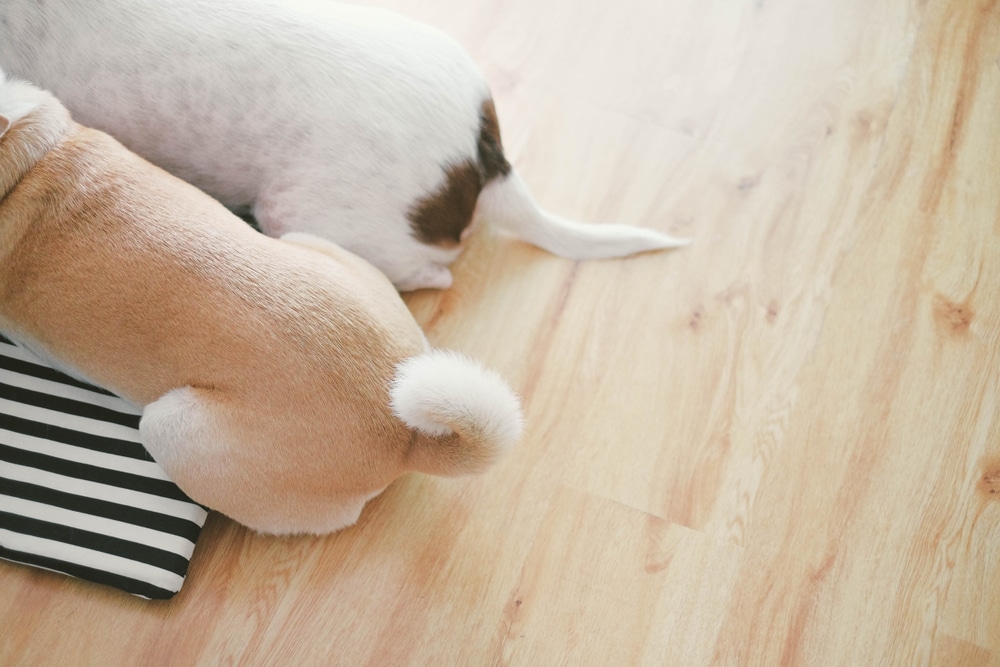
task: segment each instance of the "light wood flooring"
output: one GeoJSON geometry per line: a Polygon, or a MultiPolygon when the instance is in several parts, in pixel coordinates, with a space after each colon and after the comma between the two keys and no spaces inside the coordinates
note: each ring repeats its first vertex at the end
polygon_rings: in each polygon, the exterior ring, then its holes
{"type": "Polygon", "coordinates": [[[390,0],[382,3],[448,31],[468,48],[491,82],[509,157],[547,209],[583,220],[636,223],[695,238],[690,248],[621,261],[569,262],[487,231],[476,235],[456,267],[454,288],[406,297],[434,344],[463,350],[502,371],[525,399],[527,436],[511,456],[485,476],[457,481],[407,475],[369,505],[358,526],[327,538],[280,539],[257,536],[216,515],[206,525],[184,590],[172,602],[151,602],[30,568],[0,563],[0,664],[6,665],[697,666],[794,665],[1000,667],[1000,1],[978,0],[390,0]]]}

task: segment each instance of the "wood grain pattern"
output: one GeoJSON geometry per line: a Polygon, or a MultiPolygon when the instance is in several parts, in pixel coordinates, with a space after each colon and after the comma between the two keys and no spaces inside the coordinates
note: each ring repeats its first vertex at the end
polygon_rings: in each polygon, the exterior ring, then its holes
{"type": "Polygon", "coordinates": [[[509,158],[547,208],[582,219],[629,222],[696,238],[689,249],[626,260],[574,264],[492,233],[479,233],[458,263],[452,290],[413,294],[407,301],[435,344],[462,349],[503,371],[526,400],[527,437],[515,453],[484,477],[459,481],[408,475],[370,505],[356,528],[326,538],[278,539],[258,536],[214,515],[203,533],[185,590],[169,603],[153,603],[29,568],[0,563],[0,664],[289,665],[884,665],[1000,666],[1000,43],[1000,2],[991,0],[477,0],[378,1],[448,31],[470,50],[492,84],[509,158]]]}

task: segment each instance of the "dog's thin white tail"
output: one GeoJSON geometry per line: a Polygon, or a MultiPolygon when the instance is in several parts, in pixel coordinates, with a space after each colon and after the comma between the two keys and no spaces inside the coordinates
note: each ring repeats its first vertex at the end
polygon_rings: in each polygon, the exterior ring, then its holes
{"type": "Polygon", "coordinates": [[[537,205],[526,186],[514,171],[507,175],[494,178],[482,189],[477,202],[477,214],[484,222],[557,255],[576,260],[622,257],[642,252],[686,246],[691,240],[669,236],[649,229],[619,224],[587,224],[566,219],[546,212],[537,205]]]}
{"type": "Polygon", "coordinates": [[[412,357],[399,365],[391,390],[391,406],[395,414],[418,433],[408,454],[407,465],[413,469],[435,475],[452,476],[483,472],[510,448],[520,438],[522,427],[520,402],[508,385],[500,376],[457,353],[437,350],[412,357]]]}

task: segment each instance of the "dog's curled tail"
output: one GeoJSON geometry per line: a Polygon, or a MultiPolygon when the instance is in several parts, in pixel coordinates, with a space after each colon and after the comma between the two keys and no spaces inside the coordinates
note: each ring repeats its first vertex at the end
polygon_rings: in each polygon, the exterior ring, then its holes
{"type": "Polygon", "coordinates": [[[690,239],[676,238],[650,229],[620,224],[587,224],[563,218],[546,212],[537,205],[526,186],[514,171],[488,181],[480,194],[477,203],[477,214],[485,223],[557,255],[576,260],[622,257],[642,252],[685,246],[690,243],[690,239]]]}
{"type": "Polygon", "coordinates": [[[452,476],[481,473],[514,445],[521,435],[522,421],[520,402],[508,385],[500,376],[458,353],[435,350],[405,360],[397,368],[391,391],[391,407],[396,416],[417,432],[408,454],[407,464],[411,469],[435,475],[452,476]]]}

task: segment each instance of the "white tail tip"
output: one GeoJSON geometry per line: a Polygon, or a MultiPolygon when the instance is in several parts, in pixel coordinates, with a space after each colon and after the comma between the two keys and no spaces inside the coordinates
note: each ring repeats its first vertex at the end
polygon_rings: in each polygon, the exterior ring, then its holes
{"type": "Polygon", "coordinates": [[[486,461],[493,461],[512,447],[522,434],[522,414],[519,400],[506,382],[494,372],[458,353],[440,350],[435,350],[406,360],[399,365],[391,390],[391,407],[396,416],[410,427],[431,438],[441,438],[456,433],[465,441],[466,453],[448,452],[448,473],[479,472],[486,461]]]}

